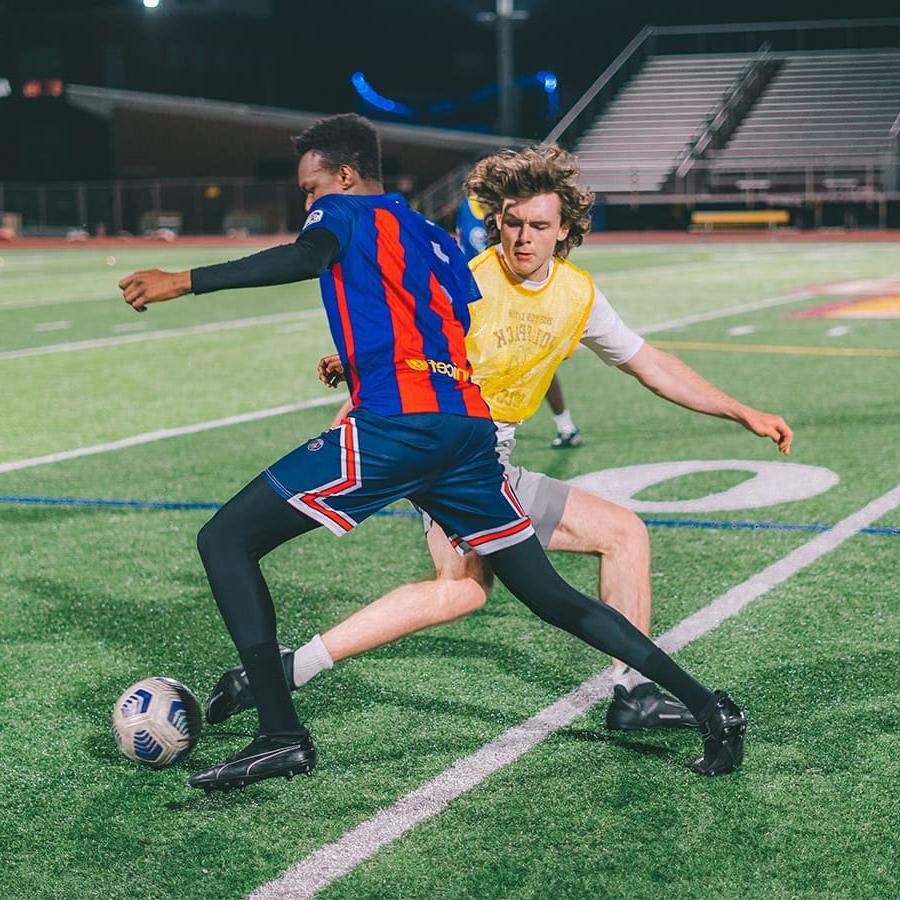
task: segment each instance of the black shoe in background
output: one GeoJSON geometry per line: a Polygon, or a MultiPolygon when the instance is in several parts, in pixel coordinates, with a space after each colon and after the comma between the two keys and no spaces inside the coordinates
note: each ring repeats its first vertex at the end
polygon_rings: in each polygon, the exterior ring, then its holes
{"type": "Polygon", "coordinates": [[[643,682],[630,691],[622,685],[615,685],[612,699],[606,714],[607,727],[612,730],[624,730],[684,728],[698,728],[698,722],[682,702],[664,693],[653,682],[643,682]]]}
{"type": "MultiPolygon", "coordinates": [[[[243,665],[238,665],[227,671],[222,675],[206,699],[206,717],[209,724],[220,724],[237,713],[248,709],[255,708],[256,702],[243,665]]],[[[281,659],[287,684],[291,690],[295,690],[293,683],[293,651],[286,647],[280,646],[281,659]]]]}

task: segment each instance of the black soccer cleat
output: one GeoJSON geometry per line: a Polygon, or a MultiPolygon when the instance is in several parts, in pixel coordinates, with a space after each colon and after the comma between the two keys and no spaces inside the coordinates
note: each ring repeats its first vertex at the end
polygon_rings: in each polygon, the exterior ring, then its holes
{"type": "Polygon", "coordinates": [[[700,719],[700,731],[703,738],[703,755],[691,764],[690,769],[696,773],[710,776],[730,773],[739,768],[743,759],[744,734],[746,729],[747,720],[746,715],[724,691],[715,691],[710,713],[700,719]]]}
{"type": "Polygon", "coordinates": [[[635,730],[653,728],[659,729],[676,728],[697,728],[698,724],[695,718],[682,702],[664,693],[653,682],[643,682],[629,692],[623,685],[615,685],[613,699],[608,708],[606,716],[607,727],[612,730],[635,730]]]}
{"type": "Polygon", "coordinates": [[[188,780],[190,786],[203,789],[207,793],[216,790],[226,792],[235,788],[242,789],[248,785],[270,778],[284,777],[289,780],[298,774],[311,774],[316,762],[316,753],[309,733],[304,729],[300,734],[260,734],[243,750],[220,765],[195,772],[188,780]]]}
{"type": "MultiPolygon", "coordinates": [[[[235,714],[248,709],[255,708],[256,702],[243,666],[239,665],[227,671],[221,676],[206,699],[206,717],[209,724],[220,724],[235,714]]],[[[294,690],[293,681],[293,651],[280,645],[281,660],[289,689],[294,690]]]]}

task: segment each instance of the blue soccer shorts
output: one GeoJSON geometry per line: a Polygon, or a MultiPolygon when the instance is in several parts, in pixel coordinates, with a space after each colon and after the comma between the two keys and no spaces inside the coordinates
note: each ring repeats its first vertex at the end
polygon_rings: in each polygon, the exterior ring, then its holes
{"type": "Polygon", "coordinates": [[[380,416],[363,409],[355,410],[337,426],[304,443],[265,470],[263,474],[276,492],[297,510],[340,536],[373,514],[396,500],[407,498],[438,522],[460,554],[471,549],[484,556],[522,541],[534,534],[531,522],[516,498],[497,457],[495,430],[492,420],[439,413],[422,413],[391,417],[380,416]]]}

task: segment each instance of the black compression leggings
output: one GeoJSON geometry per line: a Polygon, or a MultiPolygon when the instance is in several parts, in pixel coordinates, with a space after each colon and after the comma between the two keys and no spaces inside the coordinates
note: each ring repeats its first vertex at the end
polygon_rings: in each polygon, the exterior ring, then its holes
{"type": "MultiPolygon", "coordinates": [[[[276,623],[274,607],[258,561],[282,543],[318,527],[317,523],[293,509],[275,493],[263,476],[259,476],[227,503],[203,528],[198,537],[198,546],[218,608],[239,651],[275,641],[276,623]]],[[[572,633],[594,647],[627,663],[678,696],[698,718],[712,695],[615,610],[578,592],[561,578],[551,566],[536,536],[527,540],[488,556],[493,570],[502,583],[533,612],[552,625],[572,633]]]]}
{"type": "Polygon", "coordinates": [[[198,536],[198,547],[217,605],[238,650],[275,640],[276,620],[273,602],[259,565],[259,559],[285,542],[318,527],[318,523],[298,512],[277,495],[264,477],[260,475],[227,502],[201,530],[198,536]]]}
{"type": "Polygon", "coordinates": [[[537,538],[533,536],[518,544],[493,553],[488,558],[495,575],[513,594],[538,616],[554,626],[570,632],[594,647],[625,662],[676,695],[699,719],[712,698],[711,692],[690,676],[616,610],[582,594],[563,580],[550,564],[537,538]]]}

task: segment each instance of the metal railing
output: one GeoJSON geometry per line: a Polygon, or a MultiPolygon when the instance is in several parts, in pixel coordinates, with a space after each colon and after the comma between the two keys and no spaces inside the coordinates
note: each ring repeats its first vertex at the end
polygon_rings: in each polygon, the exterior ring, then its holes
{"type": "Polygon", "coordinates": [[[623,187],[614,190],[597,182],[590,187],[604,194],[606,203],[641,204],[693,203],[699,198],[726,197],[768,201],[774,196],[783,197],[789,195],[800,205],[824,196],[852,199],[900,200],[900,157],[875,154],[855,157],[827,156],[812,156],[795,160],[788,166],[763,158],[723,169],[710,160],[700,160],[695,163],[696,178],[670,185],[666,192],[639,190],[642,171],[631,163],[613,164],[603,171],[618,174],[618,181],[632,184],[633,188],[623,187]]]}
{"type": "Polygon", "coordinates": [[[899,112],[889,132],[890,150],[885,163],[885,169],[884,178],[887,189],[893,191],[900,189],[900,113],[899,112]]]}
{"type": "Polygon", "coordinates": [[[419,194],[412,199],[412,206],[429,219],[436,222],[441,222],[448,219],[455,214],[462,198],[463,186],[465,180],[472,167],[470,163],[464,163],[452,170],[440,179],[429,186],[419,194]]]}
{"type": "Polygon", "coordinates": [[[739,73],[729,86],[716,106],[702,123],[674,162],[673,169],[675,179],[684,179],[695,165],[712,146],[721,147],[733,133],[740,121],[765,88],[778,64],[771,61],[771,42],[764,42],[755,55],[739,73]]]}
{"type": "MultiPolygon", "coordinates": [[[[24,235],[64,235],[72,229],[83,229],[91,234],[141,234],[148,228],[147,223],[159,215],[180,220],[179,232],[186,234],[221,234],[230,230],[260,233],[288,232],[299,228],[305,217],[305,200],[294,179],[220,178],[204,179],[184,178],[180,179],[144,179],[97,182],[11,183],[0,182],[0,212],[20,213],[24,235]]],[[[386,188],[393,191],[405,179],[399,178],[386,183],[386,188]]]]}
{"type": "Polygon", "coordinates": [[[643,62],[652,46],[652,40],[658,29],[651,26],[645,26],[604,71],[546,137],[543,143],[548,144],[562,141],[564,135],[568,134],[566,143],[573,145],[602,107],[643,62]]]}

